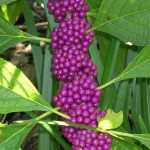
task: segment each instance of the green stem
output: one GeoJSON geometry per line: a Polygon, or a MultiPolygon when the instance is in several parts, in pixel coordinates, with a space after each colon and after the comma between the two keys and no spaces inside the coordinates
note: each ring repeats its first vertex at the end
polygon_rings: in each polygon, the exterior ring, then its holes
{"type": "MultiPolygon", "coordinates": [[[[54,113],[52,112],[47,112],[43,114],[36,118],[35,120],[40,120],[54,113]]],[[[61,109],[59,108],[55,108],[56,109],[53,109],[57,111],[61,109]]]]}
{"type": "MultiPolygon", "coordinates": [[[[54,125],[67,126],[72,126],[78,128],[83,128],[95,131],[97,132],[101,130],[98,129],[87,125],[79,124],[74,124],[66,122],[60,121],[46,121],[46,123],[50,125],[54,125]]],[[[45,123],[45,121],[39,121],[40,125],[41,124],[45,123]]]]}
{"type": "Polygon", "coordinates": [[[43,41],[49,43],[51,42],[51,39],[39,37],[32,36],[34,37],[30,37],[29,36],[30,40],[34,40],[43,41]]]}
{"type": "Polygon", "coordinates": [[[103,84],[103,85],[98,87],[96,90],[98,90],[103,89],[116,82],[118,81],[115,79],[114,79],[110,81],[105,84],[103,84]]]}

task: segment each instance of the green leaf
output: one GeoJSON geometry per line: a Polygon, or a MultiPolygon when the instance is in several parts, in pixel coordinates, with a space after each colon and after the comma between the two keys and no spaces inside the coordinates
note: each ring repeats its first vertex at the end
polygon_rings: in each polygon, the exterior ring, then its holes
{"type": "Polygon", "coordinates": [[[8,4],[14,1],[17,1],[15,0],[0,0],[0,6],[6,4],[8,4]]]}
{"type": "MultiPolygon", "coordinates": [[[[0,122],[0,128],[1,129],[7,126],[7,124],[1,124],[0,122]]],[[[0,130],[0,134],[1,134],[1,130],[0,130]]]]}
{"type": "MultiPolygon", "coordinates": [[[[131,137],[123,137],[117,136],[119,137],[113,137],[113,139],[112,150],[141,150],[141,148],[136,145],[131,137]]],[[[121,126],[118,128],[114,130],[116,131],[123,132],[127,133],[127,131],[121,126]]]]}
{"type": "Polygon", "coordinates": [[[150,46],[146,46],[146,47],[142,49],[142,50],[135,58],[127,67],[119,76],[103,85],[98,88],[99,89],[101,89],[108,86],[109,85],[118,81],[127,79],[132,78],[141,78],[139,77],[149,78],[150,76],[150,68],[149,70],[150,62],[150,46]]]}
{"type": "Polygon", "coordinates": [[[125,43],[130,42],[135,45],[142,46],[150,44],[150,1],[148,0],[108,0],[103,0],[99,9],[99,11],[97,15],[96,21],[95,21],[91,30],[96,30],[108,33],[120,39],[125,42],[125,43]]]}
{"type": "Polygon", "coordinates": [[[115,137],[118,136],[126,137],[130,137],[139,141],[143,144],[150,149],[150,134],[130,134],[116,131],[112,131],[110,130],[106,132],[112,135],[115,135],[115,137]]]}
{"type": "Polygon", "coordinates": [[[19,0],[15,1],[7,5],[3,5],[1,6],[2,10],[3,13],[5,18],[10,22],[13,24],[17,21],[20,14],[22,10],[22,7],[24,3],[24,0],[19,0]]]}
{"type": "Polygon", "coordinates": [[[137,134],[133,136],[133,138],[139,141],[143,144],[150,149],[150,134],[137,134]]]}
{"type": "Polygon", "coordinates": [[[117,113],[113,112],[112,110],[108,109],[107,112],[106,116],[103,118],[98,118],[98,128],[106,130],[110,129],[114,129],[118,127],[122,124],[123,120],[123,115],[122,111],[121,111],[117,113]]]}
{"type": "Polygon", "coordinates": [[[148,134],[148,132],[145,124],[141,116],[139,115],[138,121],[139,123],[140,129],[142,134],[148,134]]]}
{"type": "Polygon", "coordinates": [[[35,123],[26,123],[18,124],[14,123],[2,129],[2,132],[1,130],[1,126],[0,129],[1,132],[0,137],[0,149],[3,150],[18,150],[23,141],[32,128],[34,127],[35,123]]]}
{"type": "Polygon", "coordinates": [[[32,111],[34,110],[45,111],[52,111],[56,113],[60,114],[60,113],[56,111],[46,102],[33,85],[23,73],[17,68],[10,63],[2,59],[0,59],[0,113],[5,114],[12,112],[32,111]]]}
{"type": "Polygon", "coordinates": [[[93,0],[95,1],[91,0],[86,0],[86,2],[90,9],[93,10],[99,8],[102,1],[103,0],[93,0]]]}
{"type": "Polygon", "coordinates": [[[89,50],[90,55],[94,63],[97,67],[98,73],[98,77],[97,77],[99,85],[101,82],[102,76],[104,68],[100,55],[100,52],[97,47],[97,43],[95,42],[93,42],[90,47],[89,50]]]}
{"type": "Polygon", "coordinates": [[[23,32],[15,27],[5,19],[1,13],[0,14],[0,42],[1,40],[0,45],[0,53],[4,52],[4,51],[10,47],[15,45],[16,44],[20,42],[31,40],[42,40],[46,42],[50,42],[50,39],[42,38],[33,36],[24,32],[23,32]]]}
{"type": "Polygon", "coordinates": [[[126,142],[126,141],[114,138],[113,137],[113,142],[111,150],[139,150],[139,148],[134,144],[126,142]]]}
{"type": "MultiPolygon", "coordinates": [[[[44,122],[40,125],[43,125],[41,126],[45,128],[45,130],[46,130],[60,143],[64,148],[66,150],[71,150],[71,149],[70,145],[66,142],[67,141],[63,139],[65,138],[61,137],[60,133],[56,132],[58,131],[52,130],[54,129],[45,122],[44,122]]],[[[55,141],[54,145],[56,143],[55,141]]],[[[58,142],[57,145],[58,146],[58,142]]],[[[58,147],[56,148],[58,149],[58,147]]]]}

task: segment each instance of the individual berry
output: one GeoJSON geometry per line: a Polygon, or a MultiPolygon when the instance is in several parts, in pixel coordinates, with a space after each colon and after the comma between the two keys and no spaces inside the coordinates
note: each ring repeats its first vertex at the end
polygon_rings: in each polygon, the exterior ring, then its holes
{"type": "Polygon", "coordinates": [[[69,17],[73,18],[74,17],[84,18],[86,15],[87,10],[88,12],[88,7],[85,2],[84,0],[49,0],[49,1],[47,5],[47,6],[49,9],[49,13],[53,14],[55,18],[56,23],[57,22],[61,22],[65,19],[69,17]]]}

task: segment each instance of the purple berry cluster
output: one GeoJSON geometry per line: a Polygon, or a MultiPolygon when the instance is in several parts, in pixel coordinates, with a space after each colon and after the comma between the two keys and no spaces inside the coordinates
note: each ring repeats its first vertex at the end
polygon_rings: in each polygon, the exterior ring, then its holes
{"type": "MultiPolygon", "coordinates": [[[[91,26],[87,24],[85,18],[88,7],[84,0],[49,0],[48,4],[49,12],[54,15],[56,21],[60,23],[59,27],[55,27],[52,32],[50,36],[51,40],[51,46],[53,53],[52,65],[53,73],[57,79],[63,81],[62,85],[57,95],[53,97],[53,102],[54,100],[56,106],[61,107],[61,112],[71,117],[70,121],[69,119],[64,119],[65,122],[80,124],[83,124],[91,126],[96,127],[98,126],[97,122],[97,118],[102,118],[106,116],[106,112],[102,110],[98,110],[99,105],[99,101],[101,94],[101,90],[96,90],[97,86],[98,86],[94,79],[98,74],[96,65],[93,62],[88,54],[84,53],[88,51],[90,44],[93,42],[95,33],[92,31],[87,33],[91,26]]],[[[102,133],[98,133],[94,131],[90,130],[71,127],[63,127],[62,129],[65,137],[72,145],[72,150],[109,150],[112,144],[112,140],[110,136],[106,134],[102,133]]]]}
{"type": "Polygon", "coordinates": [[[86,52],[88,49],[91,43],[93,42],[94,36],[95,35],[93,31],[86,33],[86,31],[90,29],[91,26],[89,24],[88,25],[84,19],[81,19],[77,17],[71,19],[68,18],[64,19],[64,21],[60,23],[59,27],[55,27],[51,35],[50,34],[51,42],[51,46],[53,51],[62,50],[64,45],[66,49],[66,46],[76,46],[76,50],[77,49],[81,51],[86,52]]]}
{"type": "Polygon", "coordinates": [[[63,130],[64,131],[64,135],[68,140],[68,141],[72,143],[73,147],[72,145],[72,150],[106,150],[110,149],[111,143],[112,145],[112,140],[107,134],[101,133],[97,133],[93,131],[89,130],[82,129],[78,129],[71,127],[64,127],[63,130]]]}
{"type": "Polygon", "coordinates": [[[70,15],[71,18],[75,17],[84,18],[86,15],[87,9],[88,11],[88,6],[86,4],[84,0],[50,0],[48,3],[49,12],[54,15],[56,23],[57,22],[62,22],[66,17],[67,19],[67,15],[70,15]]]}

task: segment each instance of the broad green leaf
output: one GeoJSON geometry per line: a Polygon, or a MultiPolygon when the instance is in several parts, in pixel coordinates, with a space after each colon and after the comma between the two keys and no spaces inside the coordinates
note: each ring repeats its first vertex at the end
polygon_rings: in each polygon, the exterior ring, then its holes
{"type": "Polygon", "coordinates": [[[96,30],[108,33],[120,39],[125,42],[125,43],[130,42],[135,45],[142,46],[150,44],[150,1],[148,0],[108,0],[103,0],[99,9],[96,20],[93,25],[92,30],[96,30]]]}
{"type": "Polygon", "coordinates": [[[6,4],[8,4],[17,0],[0,0],[0,6],[6,4]]]}
{"type": "Polygon", "coordinates": [[[18,0],[16,1],[15,1],[7,5],[2,5],[1,8],[5,18],[10,22],[13,24],[17,21],[20,14],[21,13],[24,2],[24,0],[18,0]]]}
{"type": "Polygon", "coordinates": [[[0,113],[2,114],[6,114],[12,112],[32,111],[34,110],[45,111],[52,111],[58,114],[60,114],[60,113],[56,111],[46,102],[33,85],[23,73],[17,68],[10,63],[2,59],[0,59],[0,113]]]}
{"type": "Polygon", "coordinates": [[[146,46],[146,47],[142,49],[142,50],[135,58],[127,67],[119,76],[105,84],[99,87],[98,89],[101,89],[108,86],[109,85],[118,81],[127,79],[132,78],[141,78],[139,77],[149,78],[150,76],[150,68],[149,70],[150,62],[150,46],[146,46]]]}
{"type": "Polygon", "coordinates": [[[12,124],[7,126],[1,130],[1,126],[0,128],[1,132],[0,137],[0,149],[3,150],[19,150],[19,148],[25,138],[32,128],[34,127],[35,123],[24,123],[20,124],[14,123],[12,124]]]}
{"type": "Polygon", "coordinates": [[[1,13],[0,14],[0,53],[4,52],[4,51],[10,47],[15,45],[16,44],[20,42],[31,40],[42,40],[46,42],[50,42],[50,39],[42,38],[33,36],[24,32],[23,32],[15,27],[5,19],[1,13]]]}
{"type": "Polygon", "coordinates": [[[98,128],[101,129],[107,130],[108,129],[114,129],[118,127],[122,124],[123,120],[123,115],[122,111],[121,111],[117,113],[113,112],[112,110],[108,109],[105,117],[103,118],[98,118],[98,128]]]}
{"type": "Polygon", "coordinates": [[[90,9],[93,10],[99,8],[102,1],[103,0],[93,0],[95,1],[91,0],[86,0],[86,2],[90,9]]]}

